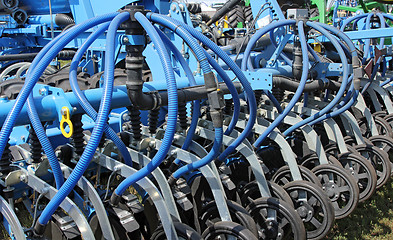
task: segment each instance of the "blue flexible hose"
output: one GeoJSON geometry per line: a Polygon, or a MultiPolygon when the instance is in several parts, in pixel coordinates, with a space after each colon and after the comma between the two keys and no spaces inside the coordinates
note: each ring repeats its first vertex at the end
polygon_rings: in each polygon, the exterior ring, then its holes
{"type": "Polygon", "coordinates": [[[217,157],[220,152],[221,144],[222,146],[223,136],[223,128],[215,128],[215,137],[213,147],[211,151],[204,157],[200,160],[181,167],[172,174],[172,176],[176,179],[177,179],[185,174],[194,170],[202,167],[209,163],[215,158],[217,157]]]}
{"type": "MultiPolygon", "coordinates": [[[[281,52],[280,55],[283,60],[290,66],[292,66],[292,62],[284,52],[281,52]]],[[[273,30],[269,32],[269,37],[271,41],[271,42],[276,49],[278,48],[278,46],[274,38],[274,32],[273,30]]]]}
{"type": "MultiPolygon", "coordinates": [[[[365,65],[366,61],[368,57],[368,55],[370,51],[371,40],[370,39],[366,39],[365,41],[364,52],[362,61],[362,65],[365,65]]],[[[367,16],[366,21],[366,30],[369,30],[370,28],[370,24],[371,18],[373,15],[373,13],[371,13],[367,16]]]]}
{"type": "Polygon", "coordinates": [[[340,30],[330,25],[329,25],[316,22],[314,23],[316,24],[331,32],[336,35],[347,44],[352,55],[352,62],[354,65],[356,61],[356,66],[359,66],[359,61],[357,57],[358,57],[355,46],[350,38],[340,30]]]}
{"type": "MultiPolygon", "coordinates": [[[[91,105],[79,87],[77,77],[77,70],[79,63],[82,58],[84,54],[93,42],[100,36],[104,33],[109,26],[109,23],[105,23],[89,36],[79,49],[73,58],[70,67],[69,73],[70,85],[79,103],[88,115],[96,122],[97,117],[97,113],[95,109],[91,105]]],[[[105,124],[104,131],[108,138],[112,140],[117,147],[126,164],[132,167],[132,160],[126,146],[120,139],[112,128],[105,124]]]]}
{"type": "Polygon", "coordinates": [[[257,107],[254,93],[247,79],[241,70],[226,53],[209,39],[201,33],[193,28],[184,23],[159,14],[152,13],[148,13],[146,15],[149,19],[156,18],[162,18],[175,23],[176,25],[181,26],[187,30],[190,34],[201,42],[209,48],[225,62],[228,66],[235,74],[238,78],[244,89],[247,96],[249,107],[249,113],[250,111],[249,120],[244,130],[241,134],[218,158],[219,160],[223,161],[225,158],[227,156],[234,151],[239,144],[243,142],[243,141],[251,132],[256,120],[256,113],[257,107]]]}
{"type": "MultiPolygon", "coordinates": [[[[200,62],[202,70],[205,74],[212,72],[208,61],[207,60],[210,56],[206,55],[204,50],[192,36],[181,26],[179,26],[174,23],[161,18],[152,19],[154,21],[170,29],[177,34],[184,40],[185,40],[194,52],[198,61],[200,62]],[[207,63],[206,67],[201,63],[207,63]]],[[[199,166],[204,165],[208,162],[212,161],[213,159],[220,152],[215,152],[216,149],[212,149],[210,153],[199,161],[193,163],[182,167],[175,172],[172,176],[176,178],[184,174],[185,169],[194,169],[194,166],[199,166]],[[178,173],[182,173],[179,176],[178,173]]],[[[223,134],[222,128],[215,128],[215,135],[216,135],[215,141],[219,139],[217,136],[219,134],[223,134]]],[[[232,82],[230,82],[230,83],[234,89],[232,82]]],[[[213,144],[217,144],[216,142],[213,144]]],[[[221,137],[222,142],[222,136],[221,137]]]]}
{"type": "Polygon", "coordinates": [[[56,194],[51,200],[43,211],[38,220],[38,223],[45,226],[51,217],[63,200],[67,197],[83,174],[86,170],[98,146],[102,136],[110,110],[114,78],[114,69],[115,45],[117,30],[121,23],[130,18],[129,12],[124,12],[117,15],[111,22],[107,35],[105,62],[105,72],[103,90],[103,95],[98,114],[95,127],[92,132],[90,140],[86,146],[85,150],[71,174],[56,194]]]}
{"type": "MultiPolygon", "coordinates": [[[[160,36],[163,42],[166,46],[174,55],[175,59],[179,62],[183,69],[187,77],[191,87],[197,85],[195,79],[191,70],[189,66],[180,52],[173,43],[169,39],[158,27],[154,26],[156,30],[160,36]]],[[[193,139],[197,125],[199,120],[200,112],[200,100],[196,100],[192,103],[194,103],[192,117],[190,125],[184,142],[182,146],[182,150],[187,150],[189,147],[193,139]]],[[[180,163],[180,159],[175,159],[175,163],[178,164],[180,163]]]]}
{"type": "Polygon", "coordinates": [[[115,191],[118,196],[121,196],[128,187],[151,173],[154,169],[158,167],[165,158],[170,148],[176,131],[178,108],[178,103],[176,81],[171,63],[171,60],[163,42],[154,27],[142,13],[135,13],[135,18],[142,26],[150,37],[160,57],[160,60],[164,68],[165,77],[167,81],[168,97],[168,109],[167,126],[161,147],[150,162],[136,173],[127,178],[119,184],[115,191]]]}
{"type": "Polygon", "coordinates": [[[224,135],[230,135],[233,130],[234,129],[239,118],[240,112],[240,101],[239,96],[235,87],[232,81],[231,80],[219,64],[205,51],[205,54],[208,60],[211,65],[216,71],[218,74],[223,80],[227,86],[230,93],[231,94],[234,106],[233,113],[230,124],[229,123],[228,127],[224,133],[224,135]]]}
{"type": "Polygon", "coordinates": [[[315,29],[325,35],[332,43],[338,52],[342,62],[343,68],[343,78],[342,83],[334,99],[324,108],[317,113],[293,125],[286,130],[283,134],[287,136],[295,130],[308,123],[318,118],[331,110],[339,101],[345,92],[346,87],[348,82],[348,75],[349,71],[348,66],[348,62],[343,49],[334,36],[325,29],[318,25],[311,22],[307,22],[307,25],[315,29]]]}
{"type": "Polygon", "coordinates": [[[38,54],[33,61],[31,66],[37,66],[32,68],[33,70],[29,72],[26,78],[25,83],[17,97],[14,104],[7,117],[4,123],[0,132],[0,156],[2,155],[5,147],[7,143],[11,132],[17,118],[22,108],[34,86],[50,62],[57,54],[60,51],[73,39],[78,35],[83,32],[92,27],[112,19],[119,13],[111,13],[100,16],[94,18],[75,26],[67,31],[63,34],[59,35],[56,39],[57,43],[48,43],[38,54]],[[39,65],[36,63],[40,63],[39,65]]]}
{"type": "Polygon", "coordinates": [[[55,154],[54,150],[46,134],[46,132],[40,120],[34,102],[33,95],[34,94],[30,93],[27,103],[27,108],[30,121],[45,153],[47,157],[53,173],[57,190],[62,186],[64,182],[64,178],[58,159],[55,154]]]}
{"type": "MultiPolygon", "coordinates": [[[[259,137],[254,143],[254,147],[258,148],[267,137],[282,121],[288,114],[301,96],[305,86],[307,79],[308,74],[309,62],[307,44],[305,39],[303,21],[298,21],[299,40],[300,40],[303,57],[303,65],[302,74],[298,89],[296,91],[293,97],[286,108],[282,112],[269,126],[259,137]]],[[[289,24],[293,24],[293,22],[289,24]]]]}
{"type": "Polygon", "coordinates": [[[243,57],[241,65],[241,68],[244,72],[247,68],[247,63],[249,60],[250,54],[253,47],[260,38],[267,33],[277,28],[289,25],[293,25],[297,22],[294,20],[280,20],[282,21],[275,22],[270,24],[259,30],[253,35],[248,43],[246,48],[243,54],[243,57]]]}
{"type": "Polygon", "coordinates": [[[264,94],[267,95],[267,96],[272,102],[274,106],[280,114],[283,110],[280,104],[273,94],[272,93],[271,91],[267,90],[263,90],[264,94]]]}
{"type": "Polygon", "coordinates": [[[380,86],[382,87],[388,84],[393,81],[393,77],[391,78],[390,78],[381,83],[380,86]]]}
{"type": "Polygon", "coordinates": [[[353,104],[355,100],[356,100],[359,93],[359,91],[354,91],[354,85],[352,79],[353,76],[351,76],[349,80],[350,81],[352,81],[352,83],[349,89],[348,88],[348,92],[344,99],[332,110],[332,112],[326,114],[308,123],[308,125],[312,126],[313,125],[323,121],[329,118],[334,117],[342,113],[350,108],[353,104]],[[356,94],[356,96],[353,95],[356,94]]]}
{"type": "Polygon", "coordinates": [[[364,18],[368,16],[368,13],[365,14],[357,15],[353,17],[346,19],[343,23],[340,29],[342,31],[344,31],[346,26],[347,25],[353,21],[359,19],[364,18]]]}

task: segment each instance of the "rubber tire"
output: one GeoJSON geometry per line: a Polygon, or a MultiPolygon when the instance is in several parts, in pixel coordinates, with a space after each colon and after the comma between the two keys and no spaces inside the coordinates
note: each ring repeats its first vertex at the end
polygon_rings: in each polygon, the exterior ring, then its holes
{"type": "MultiPolygon", "coordinates": [[[[268,198],[259,198],[250,203],[247,209],[255,220],[260,228],[264,227],[267,228],[266,223],[266,216],[260,216],[262,209],[266,209],[268,208],[276,210],[276,213],[281,219],[278,223],[279,224],[285,217],[291,226],[291,233],[293,233],[293,236],[286,236],[286,235],[279,237],[276,235],[272,237],[268,237],[263,235],[263,231],[260,230],[259,239],[290,239],[301,240],[306,239],[306,231],[303,224],[302,220],[293,207],[286,203],[275,198],[270,197],[268,198]]],[[[278,222],[274,222],[270,222],[274,225],[278,222]]],[[[280,234],[286,233],[285,231],[280,234]]]]}
{"type": "MultiPolygon", "coordinates": [[[[240,199],[244,207],[248,206],[251,202],[251,200],[254,200],[262,197],[261,195],[256,181],[254,180],[244,186],[240,193],[240,199]]],[[[271,196],[268,197],[273,197],[285,202],[293,207],[294,207],[292,201],[292,200],[288,194],[282,187],[275,183],[270,181],[267,181],[271,195],[271,196]]]]}
{"type": "MultiPolygon", "coordinates": [[[[246,209],[239,204],[230,200],[227,200],[227,205],[233,221],[243,226],[248,229],[257,237],[258,232],[257,227],[255,222],[246,209]]],[[[217,206],[215,201],[211,201],[206,205],[202,208],[200,217],[199,218],[200,224],[202,231],[210,227],[205,224],[209,219],[221,219],[218,211],[217,206]]]]}
{"type": "Polygon", "coordinates": [[[358,186],[359,186],[359,203],[367,200],[372,196],[376,189],[377,181],[377,177],[375,169],[369,161],[360,155],[354,153],[348,152],[346,153],[340,154],[338,158],[341,163],[346,170],[350,172],[352,176],[354,176],[358,186]],[[363,178],[358,178],[361,174],[366,176],[363,178]],[[362,181],[362,179],[367,179],[367,182],[362,181]],[[352,166],[349,165],[352,164],[352,166]]]}
{"type": "Polygon", "coordinates": [[[239,5],[237,5],[231,10],[227,13],[228,21],[230,23],[231,27],[236,28],[238,23],[241,22],[245,23],[245,19],[243,11],[243,7],[239,5]]]}
{"type": "MultiPolygon", "coordinates": [[[[296,211],[303,211],[302,209],[305,203],[297,201],[298,194],[294,191],[302,190],[312,194],[316,200],[315,204],[317,203],[321,206],[318,206],[318,210],[322,210],[322,216],[319,211],[314,213],[310,219],[305,217],[301,217],[305,226],[307,234],[307,239],[315,240],[324,238],[329,232],[333,225],[335,219],[334,216],[334,209],[331,202],[321,188],[314,184],[309,182],[303,181],[292,181],[294,182],[287,183],[284,187],[291,197],[295,206],[296,211]],[[309,226],[312,225],[311,220],[315,219],[315,214],[319,216],[319,217],[324,216],[322,220],[321,227],[311,230],[309,226]]],[[[315,211],[314,205],[312,207],[315,211]]]]}
{"type": "Polygon", "coordinates": [[[245,22],[246,20],[249,24],[252,23],[253,19],[253,16],[251,6],[248,6],[243,8],[245,22]]]}
{"type": "MultiPolygon", "coordinates": [[[[272,178],[271,181],[276,183],[281,186],[283,186],[289,182],[293,181],[290,171],[289,167],[288,166],[284,166],[280,168],[279,168],[272,178]],[[284,176],[289,181],[283,182],[282,180],[284,176]]],[[[312,171],[308,169],[303,166],[299,165],[301,166],[298,166],[301,174],[302,175],[302,179],[315,184],[320,187],[322,187],[319,180],[312,171]]]]}
{"type": "Polygon", "coordinates": [[[366,158],[366,159],[370,161],[374,167],[377,173],[377,189],[383,186],[390,179],[391,171],[391,166],[388,155],[384,152],[378,148],[372,145],[360,144],[362,145],[357,145],[352,147],[364,157],[361,153],[362,152],[366,151],[373,154],[377,157],[378,157],[378,160],[366,158]]]}
{"type": "Polygon", "coordinates": [[[330,164],[326,164],[320,165],[312,169],[312,171],[320,180],[324,190],[329,197],[333,205],[336,219],[341,219],[347,216],[352,213],[355,209],[359,201],[359,189],[357,185],[356,181],[353,176],[349,174],[346,170],[337,166],[330,164]],[[341,188],[338,184],[344,183],[349,188],[344,192],[348,194],[334,192],[337,188],[341,188]],[[349,199],[344,205],[339,206],[339,200],[347,197],[344,195],[347,195],[349,199]],[[332,179],[328,177],[333,175],[333,179],[334,185],[331,184],[332,179]],[[328,176],[327,180],[324,176],[328,176]],[[329,191],[332,188],[333,192],[329,191]]]}
{"type": "MultiPolygon", "coordinates": [[[[303,166],[310,170],[311,170],[317,166],[320,165],[319,158],[316,154],[312,154],[305,157],[301,160],[301,166],[303,166]]],[[[342,167],[341,163],[339,162],[335,156],[331,155],[326,155],[327,158],[329,163],[335,165],[339,167],[342,167]]]]}
{"type": "MultiPolygon", "coordinates": [[[[195,240],[199,240],[203,239],[194,229],[187,225],[179,222],[174,221],[173,224],[175,228],[177,234],[179,238],[180,239],[195,240]]],[[[167,238],[162,225],[160,225],[153,233],[150,239],[151,240],[165,240],[169,238],[167,238]]]]}
{"type": "MultiPolygon", "coordinates": [[[[391,165],[393,164],[393,139],[386,136],[382,136],[378,135],[379,136],[373,136],[369,138],[372,144],[388,154],[391,165]]],[[[393,166],[392,168],[392,172],[391,176],[393,173],[393,166]]]]}
{"type": "Polygon", "coordinates": [[[203,232],[202,236],[204,240],[215,240],[217,235],[224,234],[231,235],[235,237],[239,240],[257,240],[258,238],[249,230],[245,228],[239,224],[232,222],[228,222],[223,221],[215,223],[213,225],[208,228],[203,232]]]}

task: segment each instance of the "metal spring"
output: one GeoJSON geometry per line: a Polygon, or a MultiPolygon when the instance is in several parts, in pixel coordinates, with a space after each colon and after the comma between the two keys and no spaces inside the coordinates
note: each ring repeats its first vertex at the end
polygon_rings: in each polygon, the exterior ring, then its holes
{"type": "Polygon", "coordinates": [[[83,154],[84,148],[85,147],[83,130],[82,125],[83,127],[82,119],[82,115],[80,114],[76,114],[71,117],[71,120],[74,126],[74,131],[72,137],[75,149],[76,154],[80,155],[79,156],[83,154]]]}
{"type": "Polygon", "coordinates": [[[160,110],[159,109],[149,110],[148,120],[149,124],[149,133],[151,134],[155,134],[157,129],[159,113],[160,110]]]}
{"type": "Polygon", "coordinates": [[[188,126],[187,121],[187,112],[186,103],[179,103],[178,108],[179,121],[180,127],[184,130],[186,130],[188,126]]]}
{"type": "Polygon", "coordinates": [[[259,104],[261,100],[262,96],[262,90],[258,90],[254,91],[254,92],[257,104],[259,104]]]}
{"type": "Polygon", "coordinates": [[[7,142],[5,149],[4,148],[3,154],[0,160],[0,172],[5,176],[10,172],[11,168],[10,164],[12,163],[12,157],[10,148],[10,144],[8,143],[7,142]]]}
{"type": "Polygon", "coordinates": [[[141,140],[142,134],[141,124],[141,120],[140,113],[138,109],[132,106],[131,105],[128,109],[130,115],[130,119],[132,127],[132,131],[134,140],[138,141],[141,140]]]}
{"type": "Polygon", "coordinates": [[[34,126],[30,126],[29,133],[29,140],[28,142],[30,146],[31,150],[31,158],[33,163],[40,163],[42,159],[42,148],[41,144],[33,127],[34,126]]]}
{"type": "Polygon", "coordinates": [[[277,99],[278,102],[282,102],[284,98],[284,90],[283,90],[279,88],[273,88],[272,91],[273,96],[277,99]]]}
{"type": "Polygon", "coordinates": [[[231,99],[225,99],[225,104],[224,113],[228,115],[231,115],[233,111],[233,100],[231,99]]]}

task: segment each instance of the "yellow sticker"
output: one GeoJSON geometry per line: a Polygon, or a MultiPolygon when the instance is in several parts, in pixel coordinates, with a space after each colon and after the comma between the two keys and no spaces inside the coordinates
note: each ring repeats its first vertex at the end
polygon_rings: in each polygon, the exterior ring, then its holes
{"type": "Polygon", "coordinates": [[[67,107],[63,107],[62,110],[62,118],[60,122],[60,129],[64,137],[69,138],[73,135],[73,125],[70,118],[70,112],[68,108],[67,107]],[[69,132],[67,133],[64,126],[66,123],[69,127],[69,132]]]}

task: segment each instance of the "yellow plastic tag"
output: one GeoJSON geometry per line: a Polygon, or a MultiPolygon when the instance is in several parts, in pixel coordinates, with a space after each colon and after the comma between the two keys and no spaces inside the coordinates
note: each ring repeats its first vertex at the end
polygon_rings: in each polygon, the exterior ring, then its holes
{"type": "Polygon", "coordinates": [[[62,118],[60,122],[60,129],[64,137],[69,138],[73,135],[73,125],[70,118],[70,112],[68,108],[67,107],[63,107],[62,110],[62,118]],[[67,124],[69,127],[69,131],[68,134],[65,130],[64,124],[67,124]]]}

